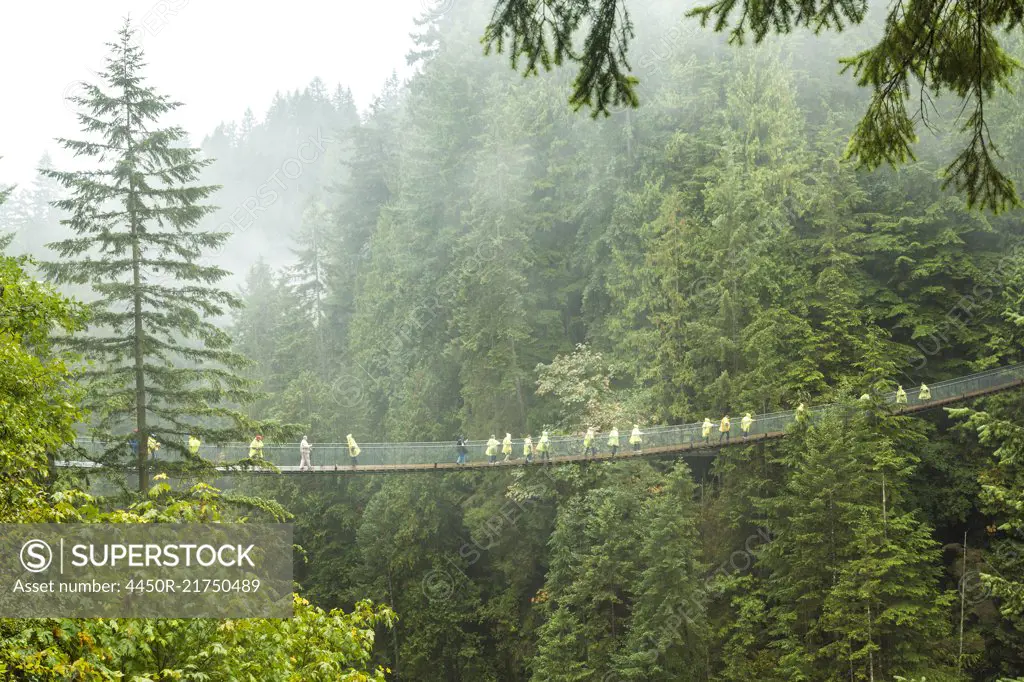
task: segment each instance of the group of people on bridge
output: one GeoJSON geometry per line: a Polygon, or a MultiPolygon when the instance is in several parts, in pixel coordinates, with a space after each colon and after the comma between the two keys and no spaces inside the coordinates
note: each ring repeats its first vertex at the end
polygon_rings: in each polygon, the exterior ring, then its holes
{"type": "MultiPolygon", "coordinates": [[[[536,444],[530,435],[523,436],[521,445],[523,457],[527,463],[532,463],[536,457],[542,462],[549,461],[552,449],[548,431],[543,431],[536,444]]],[[[512,436],[507,432],[500,442],[492,433],[484,449],[490,466],[498,463],[499,447],[503,463],[516,460],[512,436]]],[[[582,454],[589,459],[597,456],[597,430],[591,425],[582,437],[582,454]]],[[[725,414],[717,424],[718,444],[728,443],[732,430],[732,423],[729,416],[725,414]]],[[[460,435],[456,442],[456,465],[466,464],[469,451],[466,438],[460,435]]],[[[706,416],[700,426],[701,439],[705,445],[709,445],[717,425],[706,416]]],[[[638,424],[634,424],[628,441],[636,454],[640,454],[644,436],[638,424]]],[[[613,459],[617,454],[620,446],[620,436],[616,427],[612,427],[608,433],[607,446],[613,459]]],[[[740,421],[740,431],[744,440],[748,438],[755,419],[748,411],[740,421]]],[[[801,402],[795,410],[795,419],[799,422],[809,419],[807,407],[801,402]]],[[[895,398],[896,405],[907,405],[908,397],[902,386],[898,386],[895,398]]],[[[922,382],[918,394],[918,401],[930,401],[932,391],[922,382]]],[[[695,431],[690,429],[689,444],[693,445],[695,441],[695,431]]],[[[870,400],[871,396],[866,393],[861,396],[861,400],[870,400]]]]}
{"type": "MultiPolygon", "coordinates": [[[[522,440],[522,455],[527,463],[531,463],[536,459],[541,462],[549,462],[553,450],[548,430],[543,430],[536,444],[528,433],[522,440]]],[[[504,439],[499,442],[493,433],[486,443],[485,453],[491,466],[497,464],[498,450],[500,445],[504,463],[516,460],[511,433],[506,433],[504,439]]],[[[583,438],[583,454],[589,457],[597,456],[595,428],[589,427],[583,438]]],[[[468,452],[467,438],[459,436],[456,443],[456,465],[466,465],[468,452]]],[[[620,444],[620,436],[617,428],[613,427],[608,434],[607,444],[613,457],[617,454],[620,444]]],[[[639,453],[642,443],[642,433],[638,425],[634,424],[629,440],[635,452],[639,453]]]]}
{"type": "MultiPolygon", "coordinates": [[[[535,443],[529,433],[522,438],[521,451],[526,463],[550,461],[553,448],[549,433],[545,429],[535,443]]],[[[493,433],[485,444],[485,452],[490,466],[498,464],[499,448],[504,462],[516,461],[512,434],[507,432],[500,442],[493,433]]],[[[595,458],[598,453],[597,443],[599,430],[590,425],[582,436],[582,454],[588,459],[595,458]]],[[[299,445],[300,459],[299,470],[312,470],[311,457],[312,445],[304,434],[299,445]]],[[[258,433],[249,444],[248,459],[255,461],[263,461],[264,438],[258,433]]],[[[732,429],[731,417],[724,415],[717,424],[718,444],[728,443],[732,429]]],[[[456,441],[456,465],[466,465],[469,453],[468,440],[460,435],[456,441]]],[[[348,434],[345,439],[351,467],[358,467],[358,458],[361,451],[352,434],[348,434]]],[[[617,456],[620,446],[619,430],[613,426],[607,433],[606,445],[613,458],[617,456]]],[[[641,454],[644,434],[635,422],[628,440],[635,454],[641,454]]],[[[701,439],[705,445],[710,445],[716,426],[708,417],[699,425],[701,439]]],[[[740,421],[740,431],[744,440],[748,438],[755,419],[748,411],[740,421]]],[[[198,456],[202,442],[193,433],[187,436],[187,449],[192,456],[198,456]]],[[[895,402],[898,406],[908,404],[908,396],[902,386],[898,386],[895,396],[895,402]]],[[[931,400],[931,390],[922,382],[918,392],[917,401],[922,402],[931,400]]],[[[799,422],[809,419],[808,410],[801,402],[795,410],[795,419],[799,422]]],[[[161,445],[154,437],[148,436],[148,451],[154,458],[161,445]]],[[[133,452],[138,455],[138,437],[136,431],[128,442],[133,452]]],[[[694,445],[696,428],[689,428],[689,445],[694,445]]],[[[866,392],[859,400],[867,401],[872,398],[866,392]]]]}
{"type": "MultiPolygon", "coordinates": [[[[917,400],[922,402],[931,400],[931,392],[928,386],[922,383],[919,389],[917,400]]],[[[905,391],[900,384],[897,389],[895,401],[897,405],[904,405],[908,404],[908,397],[905,391]]],[[[861,400],[867,400],[871,398],[868,394],[861,395],[861,400]]]]}
{"type": "MultiPolygon", "coordinates": [[[[300,459],[299,470],[312,470],[311,457],[312,445],[308,440],[308,436],[304,435],[299,445],[300,455],[300,459]]],[[[250,444],[248,456],[250,460],[259,461],[263,461],[263,439],[262,435],[256,435],[250,444]]],[[[350,460],[350,466],[354,467],[358,466],[358,456],[362,452],[351,433],[346,435],[346,441],[348,453],[350,460]]]]}
{"type": "MultiPolygon", "coordinates": [[[[262,434],[257,434],[249,444],[248,453],[248,458],[255,462],[264,462],[264,439],[262,434]]],[[[308,437],[304,435],[299,445],[300,459],[299,470],[312,470],[311,459],[312,444],[308,441],[308,437]]],[[[351,433],[346,436],[350,465],[354,467],[358,465],[358,457],[361,451],[351,433]]],[[[194,457],[198,457],[202,446],[202,441],[194,434],[188,434],[186,441],[187,450],[194,457]]],[[[162,445],[151,435],[148,439],[148,453],[154,458],[162,445]]],[[[128,443],[133,453],[138,454],[137,429],[128,443]]],[[[223,451],[218,457],[223,458],[223,451]]]]}

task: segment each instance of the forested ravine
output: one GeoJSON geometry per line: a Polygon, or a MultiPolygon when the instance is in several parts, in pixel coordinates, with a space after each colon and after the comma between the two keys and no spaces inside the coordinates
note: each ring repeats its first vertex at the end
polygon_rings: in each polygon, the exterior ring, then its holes
{"type": "MultiPolygon", "coordinates": [[[[594,121],[564,107],[565,78],[557,72],[523,82],[500,61],[479,57],[476,32],[485,6],[460,6],[430,31],[417,77],[389,87],[350,137],[333,185],[305,216],[292,269],[258,263],[250,269],[235,336],[271,395],[254,412],[308,425],[314,441],[422,441],[582,432],[588,426],[655,425],[764,412],[939,380],[1020,359],[1020,215],[971,212],[937,177],[958,136],[940,131],[920,141],[917,161],[898,170],[858,171],[839,158],[866,96],[815,52],[852,54],[861,33],[816,39],[802,35],[739,51],[682,23],[664,22],[660,38],[636,49],[643,106],[594,121]]],[[[308,556],[298,578],[315,601],[340,606],[366,595],[392,605],[402,620],[379,639],[375,655],[403,680],[922,680],[998,680],[1024,676],[1020,526],[1020,397],[1018,392],[973,403],[970,412],[825,422],[780,443],[730,451],[699,471],[668,461],[592,465],[537,472],[277,482],[267,490],[295,513],[308,556]]],[[[1017,165],[1019,98],[1008,98],[992,126],[1012,167],[1017,165]]],[[[244,160],[253,141],[236,133],[230,151],[244,160]]],[[[310,91],[286,105],[308,117],[310,91]]]]}
{"type": "MultiPolygon", "coordinates": [[[[402,682],[657,682],[1024,681],[1024,390],[1007,391],[952,407],[905,415],[858,398],[1024,361],[1024,226],[1019,208],[996,215],[968,207],[940,175],[964,140],[954,125],[959,102],[937,99],[932,130],[922,130],[915,159],[896,169],[858,170],[842,154],[870,95],[840,71],[835,56],[855,54],[878,27],[878,16],[837,35],[798,33],[739,48],[659,3],[633,3],[640,38],[632,49],[641,105],[594,119],[565,105],[571,74],[561,69],[524,79],[502,58],[481,55],[480,36],[494,2],[461,0],[423,23],[409,81],[388,80],[367,112],[358,112],[349,89],[320,82],[277,98],[268,112],[221,125],[204,140],[196,177],[221,188],[211,199],[220,207],[195,223],[230,234],[195,265],[233,272],[243,306],[202,318],[240,376],[227,390],[244,418],[266,426],[276,439],[317,443],[431,441],[455,440],[574,434],[618,427],[625,448],[631,427],[734,419],[813,404],[846,403],[851,410],[791,425],[786,439],[723,450],[713,461],[685,457],[433,474],[252,478],[233,502],[269,501],[260,514],[296,523],[296,581],[311,605],[303,617],[320,627],[325,609],[356,610],[367,664],[402,682]],[[273,175],[294,157],[298,174],[273,175]],[[250,384],[263,392],[243,405],[250,384]],[[363,599],[394,609],[375,613],[363,599]]],[[[61,189],[45,175],[0,208],[28,253],[67,236],[53,205],[61,189]]],[[[1024,181],[1024,78],[1014,75],[1015,91],[988,106],[988,125],[1016,182],[1024,181]]],[[[1006,43],[1024,60],[1024,44],[1016,34],[1006,43]]]]}

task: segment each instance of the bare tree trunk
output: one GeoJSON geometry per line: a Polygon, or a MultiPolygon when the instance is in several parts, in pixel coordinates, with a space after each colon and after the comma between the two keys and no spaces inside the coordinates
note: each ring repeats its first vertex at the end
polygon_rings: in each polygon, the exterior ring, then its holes
{"type": "MultiPolygon", "coordinates": [[[[868,642],[869,648],[873,642],[871,631],[871,610],[869,604],[867,608],[868,624],[868,642]]],[[[870,682],[874,682],[874,678],[873,651],[869,650],[869,670],[870,682]]]]}
{"type": "Polygon", "coordinates": [[[884,471],[882,473],[882,503],[883,525],[883,529],[884,537],[887,537],[887,507],[886,484],[886,479],[884,471]]]}
{"type": "MultiPolygon", "coordinates": [[[[397,633],[397,623],[392,627],[393,639],[394,661],[394,673],[396,678],[400,678],[399,669],[399,649],[397,633]]],[[[389,563],[388,570],[388,585],[391,604],[396,604],[393,588],[392,579],[392,571],[389,563]]]]}
{"type": "MultiPolygon", "coordinates": [[[[126,203],[132,240],[132,278],[134,329],[134,364],[137,434],[137,459],[139,491],[144,495],[149,487],[148,467],[149,443],[146,403],[146,391],[144,371],[144,333],[142,321],[142,301],[140,264],[142,255],[139,244],[139,221],[134,174],[135,168],[133,141],[129,133],[127,137],[127,156],[130,162],[129,175],[129,193],[126,203]]],[[[126,118],[125,127],[130,133],[132,122],[130,110],[126,106],[126,118]]]]}
{"type": "Polygon", "coordinates": [[[962,667],[963,645],[964,619],[966,579],[967,545],[967,533],[966,530],[964,534],[963,551],[963,556],[961,581],[961,610],[959,626],[959,649],[957,667],[959,677],[962,667]]]}
{"type": "MultiPolygon", "coordinates": [[[[135,342],[134,346],[137,435],[137,458],[139,490],[144,495],[148,489],[148,445],[149,441],[146,408],[146,393],[144,369],[142,310],[140,283],[139,248],[137,242],[133,246],[133,286],[134,308],[134,324],[135,342]]],[[[132,235],[136,236],[136,225],[133,217],[132,222],[132,235]]]]}

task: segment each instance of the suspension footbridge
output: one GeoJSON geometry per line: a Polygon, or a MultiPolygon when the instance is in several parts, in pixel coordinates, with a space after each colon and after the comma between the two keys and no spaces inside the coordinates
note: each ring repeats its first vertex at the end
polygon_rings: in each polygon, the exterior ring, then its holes
{"type": "MultiPolygon", "coordinates": [[[[505,462],[501,453],[494,465],[488,462],[485,441],[467,441],[468,456],[466,464],[455,464],[456,449],[453,442],[361,443],[358,464],[353,465],[346,444],[313,444],[310,468],[300,468],[299,444],[265,444],[261,461],[237,463],[248,458],[249,444],[243,443],[203,444],[198,455],[213,463],[217,470],[224,473],[311,475],[324,474],[368,474],[476,469],[503,469],[516,466],[561,465],[589,461],[602,461],[676,455],[713,458],[721,448],[741,446],[785,437],[787,426],[797,418],[794,410],[756,416],[747,434],[741,432],[736,414],[728,436],[719,432],[717,418],[709,438],[702,436],[702,423],[647,427],[643,431],[643,442],[638,452],[628,443],[631,424],[623,424],[619,451],[614,456],[607,445],[607,433],[598,433],[595,439],[596,455],[586,456],[581,435],[555,435],[550,437],[549,459],[543,461],[538,454],[528,463],[523,455],[523,439],[513,440],[513,457],[505,462]]],[[[963,376],[930,385],[930,396],[923,400],[918,389],[906,390],[906,403],[897,403],[896,391],[875,398],[891,405],[899,412],[912,413],[936,408],[1024,385],[1024,362],[963,376]]],[[[73,454],[54,463],[59,466],[80,469],[102,469],[96,462],[100,454],[119,448],[125,449],[125,462],[130,463],[133,458],[126,444],[79,439],[73,454]]],[[[806,408],[812,422],[840,406],[829,404],[806,408]]],[[[169,454],[164,461],[175,461],[177,455],[169,454]]],[[[156,468],[162,458],[158,453],[156,468]]]]}

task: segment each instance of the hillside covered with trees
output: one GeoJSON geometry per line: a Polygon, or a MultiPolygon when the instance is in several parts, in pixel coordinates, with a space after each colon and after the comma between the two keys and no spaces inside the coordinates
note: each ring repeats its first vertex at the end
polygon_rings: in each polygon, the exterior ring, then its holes
{"type": "MultiPolygon", "coordinates": [[[[341,442],[350,431],[368,442],[454,440],[457,435],[578,433],[590,425],[667,424],[782,409],[919,384],[1020,360],[1020,217],[967,210],[964,199],[942,188],[941,169],[963,140],[956,130],[956,102],[937,101],[936,131],[923,133],[915,161],[898,169],[861,172],[839,158],[870,95],[837,73],[833,56],[854,53],[873,29],[870,23],[837,37],[798,36],[743,50],[641,7],[632,14],[648,41],[633,43],[641,106],[592,119],[565,108],[566,74],[556,71],[523,81],[498,61],[479,57],[477,38],[487,7],[460,5],[425,33],[419,74],[405,85],[390,84],[351,137],[336,183],[305,211],[290,269],[254,264],[234,333],[269,395],[252,414],[308,424],[313,442],[341,442]]],[[[1020,469],[1013,456],[1019,399],[1009,394],[976,404],[977,413],[822,424],[779,445],[728,451],[709,468],[655,461],[536,473],[280,483],[271,493],[296,512],[309,555],[304,584],[325,603],[344,605],[362,594],[385,600],[403,617],[379,655],[404,680],[669,680],[1012,679],[1022,673],[1019,512],[1020,469]]],[[[990,127],[1016,173],[1018,97],[1006,97],[989,111],[990,127]]]]}
{"type": "MultiPolygon", "coordinates": [[[[640,107],[616,106],[593,118],[566,105],[574,74],[559,68],[524,79],[503,57],[483,56],[480,41],[494,2],[466,0],[423,19],[409,81],[388,80],[368,111],[358,112],[349,89],[316,81],[300,92],[282,94],[266,114],[223,123],[191,153],[171,135],[168,157],[189,166],[188,216],[173,214],[197,241],[158,262],[148,301],[161,335],[151,373],[160,396],[148,425],[171,443],[203,428],[211,440],[245,439],[262,429],[277,441],[319,443],[429,441],[477,439],[677,424],[834,401],[851,410],[791,428],[783,440],[723,450],[712,460],[680,457],[432,474],[248,478],[230,495],[201,486],[189,496],[161,482],[144,498],[73,498],[60,520],[103,520],[117,514],[193,518],[196,495],[209,495],[217,518],[254,517],[295,523],[301,628],[255,621],[249,634],[170,622],[145,635],[169,651],[197,651],[178,678],[158,671],[112,625],[68,621],[51,642],[48,623],[26,631],[4,620],[0,661],[26,680],[52,679],[16,661],[39,651],[38,668],[76,661],[72,626],[109,648],[88,656],[125,656],[134,679],[243,679],[285,649],[301,660],[301,639],[326,630],[345,637],[265,679],[389,679],[420,682],[818,681],[1013,682],[1024,679],[1024,407],[1020,389],[908,417],[859,397],[1024,361],[1024,232],[1019,208],[992,214],[944,182],[943,171],[964,145],[959,99],[938,97],[908,163],[869,171],[842,159],[851,134],[873,99],[836,62],[869,46],[885,18],[878,12],[838,35],[801,32],[738,48],[663,2],[630,6],[638,37],[629,47],[640,107]],[[191,317],[167,277],[202,281],[201,315],[191,317]],[[239,283],[237,299],[216,287],[221,280],[239,283]]],[[[143,401],[112,367],[129,357],[96,352],[125,319],[86,313],[41,283],[33,291],[51,310],[41,327],[75,332],[76,352],[99,363],[79,378],[64,364],[32,369],[29,350],[53,356],[41,328],[0,336],[24,373],[42,372],[66,410],[47,418],[52,437],[15,462],[11,425],[0,420],[0,455],[39,476],[4,488],[3,519],[50,519],[41,509],[74,480],[48,481],[42,457],[88,425],[114,439],[143,401]],[[91,371],[105,377],[110,394],[76,393],[91,371]]],[[[9,198],[4,215],[29,252],[51,259],[32,239],[69,240],[70,179],[53,170],[9,198]]],[[[991,100],[985,118],[1009,178],[1020,184],[1024,154],[1021,94],[991,100]]],[[[60,280],[91,247],[68,241],[62,267],[4,258],[5,284],[44,271],[66,285],[104,284],[92,274],[60,280]]],[[[125,302],[133,290],[106,283],[106,302],[125,302]]],[[[1010,33],[1004,46],[1024,60],[1024,42],[1010,33]]],[[[0,399],[26,397],[0,377],[0,399]]]]}

